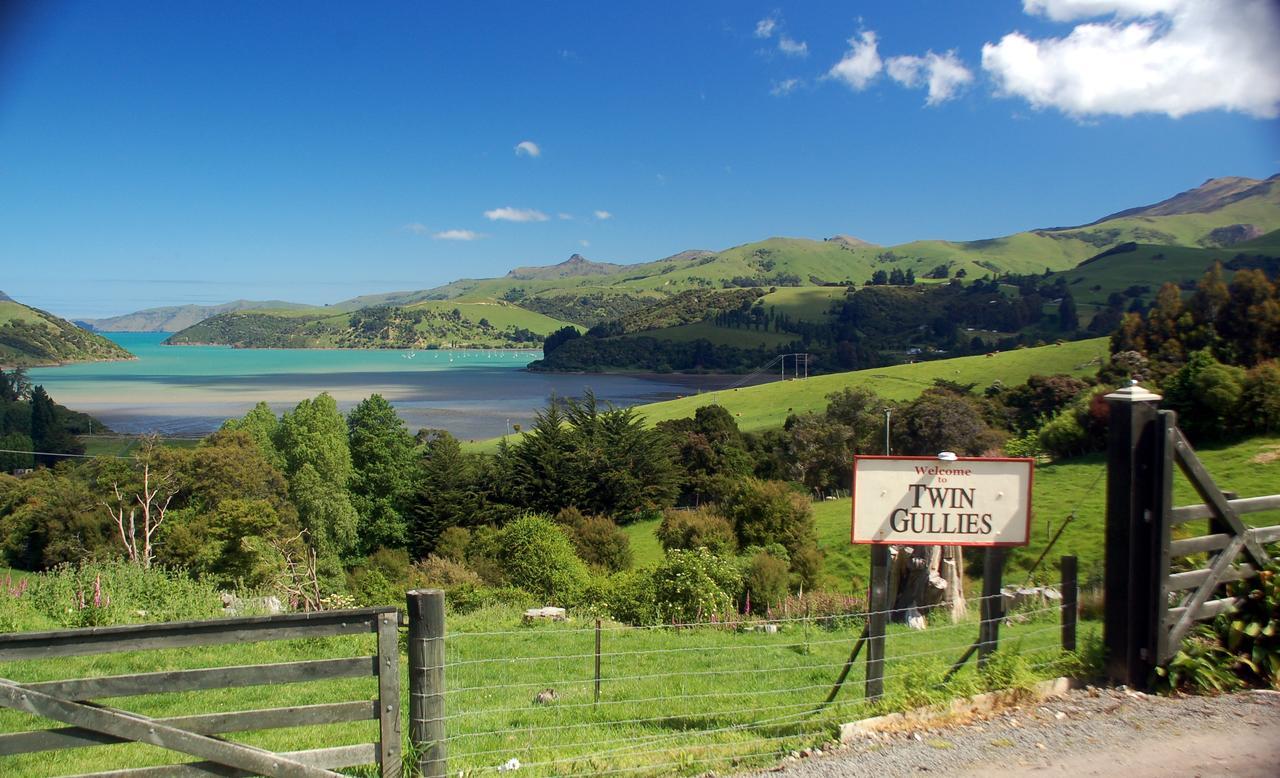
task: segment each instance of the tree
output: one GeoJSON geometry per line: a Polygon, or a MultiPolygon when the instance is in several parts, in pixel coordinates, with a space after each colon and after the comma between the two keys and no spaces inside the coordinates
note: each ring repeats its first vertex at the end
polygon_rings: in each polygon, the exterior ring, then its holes
{"type": "Polygon", "coordinates": [[[276,445],[280,422],[276,415],[265,402],[259,402],[243,419],[231,419],[224,423],[222,429],[227,430],[239,430],[248,434],[259,448],[266,459],[279,470],[285,470],[286,464],[283,456],[276,445]]]}
{"type": "Polygon", "coordinates": [[[461,452],[460,444],[450,433],[443,431],[432,431],[425,442],[418,470],[420,474],[416,493],[407,509],[407,541],[411,556],[420,559],[438,551],[441,536],[450,528],[477,524],[482,517],[483,498],[479,492],[477,483],[478,473],[472,459],[461,452]]]}
{"type": "Polygon", "coordinates": [[[1247,367],[1280,355],[1280,301],[1277,297],[1277,290],[1261,270],[1241,270],[1236,273],[1229,287],[1229,298],[1220,312],[1219,333],[1223,341],[1222,347],[1225,361],[1247,367]]]}
{"type": "Polygon", "coordinates": [[[140,483],[135,490],[122,489],[118,481],[113,483],[114,502],[109,500],[104,503],[117,528],[128,559],[145,569],[151,567],[155,557],[153,541],[166,516],[170,503],[179,490],[175,474],[166,467],[156,467],[160,462],[158,439],[153,436],[144,439],[137,458],[142,467],[140,483]]]}
{"type": "Polygon", "coordinates": [[[0,401],[11,402],[17,402],[28,398],[32,389],[31,385],[27,377],[25,368],[19,366],[14,368],[10,372],[0,371],[0,401]]]}
{"type": "Polygon", "coordinates": [[[930,389],[902,408],[895,417],[893,426],[894,448],[901,453],[917,455],[932,455],[942,451],[953,451],[959,454],[978,455],[1001,444],[1001,435],[989,427],[974,401],[942,390],[930,389]]]}
{"type": "Polygon", "coordinates": [[[347,437],[347,427],[332,397],[325,392],[312,400],[303,400],[280,421],[276,436],[276,445],[284,459],[290,488],[290,496],[298,510],[300,523],[306,534],[306,540],[316,551],[325,575],[333,575],[337,570],[337,559],[354,550],[358,518],[347,491],[353,472],[347,437]]]}
{"type": "Polygon", "coordinates": [[[405,513],[412,498],[417,471],[414,442],[392,406],[380,394],[374,394],[356,406],[348,416],[349,442],[353,471],[351,486],[352,503],[360,517],[358,530],[359,546],[362,553],[367,554],[380,547],[403,548],[407,542],[405,513]]]}
{"type": "Polygon", "coordinates": [[[583,336],[576,326],[569,325],[557,330],[546,337],[543,343],[543,350],[544,356],[549,354],[566,342],[583,336]]]}
{"type": "Polygon", "coordinates": [[[1071,294],[1067,293],[1062,298],[1058,310],[1058,319],[1059,329],[1064,332],[1071,333],[1079,329],[1079,319],[1076,304],[1071,294]]]}

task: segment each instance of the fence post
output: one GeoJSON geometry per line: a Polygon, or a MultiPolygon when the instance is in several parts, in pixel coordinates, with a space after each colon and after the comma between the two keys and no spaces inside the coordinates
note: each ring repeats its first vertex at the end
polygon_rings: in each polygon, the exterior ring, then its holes
{"type": "Polygon", "coordinates": [[[601,674],[601,619],[597,618],[595,622],[594,690],[594,702],[598,704],[600,700],[601,674]]]}
{"type": "Polygon", "coordinates": [[[978,658],[978,664],[980,668],[985,666],[990,655],[997,649],[999,640],[999,625],[1004,616],[1002,589],[1002,575],[1006,550],[1002,547],[988,547],[984,552],[982,600],[980,610],[981,615],[978,658]]]}
{"type": "Polygon", "coordinates": [[[884,695],[885,634],[891,605],[889,601],[890,557],[888,545],[871,545],[871,562],[869,602],[870,611],[867,627],[867,659],[864,696],[873,702],[884,695]]]}
{"type": "Polygon", "coordinates": [[[417,759],[418,774],[424,778],[443,778],[447,775],[445,733],[445,697],[444,592],[438,589],[411,590],[407,594],[407,610],[409,618],[408,646],[410,693],[410,741],[417,759]]]}
{"type": "Polygon", "coordinates": [[[1158,482],[1162,468],[1157,460],[1163,449],[1157,427],[1158,403],[1162,398],[1134,383],[1130,386],[1105,396],[1109,406],[1109,431],[1107,467],[1104,589],[1105,604],[1103,629],[1107,677],[1115,683],[1144,688],[1154,664],[1151,614],[1157,606],[1153,583],[1160,572],[1154,569],[1155,548],[1159,535],[1155,505],[1160,486],[1158,482]]]}
{"type": "Polygon", "coordinates": [[[1068,555],[1061,558],[1061,588],[1062,600],[1061,605],[1062,645],[1063,651],[1075,651],[1077,644],[1078,591],[1078,561],[1076,556],[1068,555]]]}

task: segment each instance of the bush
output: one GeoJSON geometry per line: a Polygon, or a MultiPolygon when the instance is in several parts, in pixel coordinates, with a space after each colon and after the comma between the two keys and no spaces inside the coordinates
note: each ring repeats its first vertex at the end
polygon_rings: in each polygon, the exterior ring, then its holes
{"type": "Polygon", "coordinates": [[[713,553],[725,555],[734,553],[738,545],[733,526],[729,520],[715,513],[712,507],[704,507],[691,510],[668,509],[655,533],[665,550],[706,548],[713,553]]]}
{"type": "Polygon", "coordinates": [[[431,555],[415,564],[411,568],[408,581],[410,588],[438,588],[449,590],[462,586],[480,587],[484,585],[482,577],[465,564],[439,556],[431,555]]]}
{"type": "Polygon", "coordinates": [[[455,562],[465,562],[467,548],[471,539],[471,533],[465,527],[453,526],[445,529],[436,540],[435,555],[455,562]]]}
{"type": "Polygon", "coordinates": [[[589,584],[583,597],[583,602],[602,616],[624,623],[637,626],[659,624],[659,611],[655,595],[653,573],[647,570],[617,572],[607,577],[597,577],[589,584]]]}
{"type": "Polygon", "coordinates": [[[791,554],[816,544],[812,507],[807,497],[794,491],[785,482],[745,479],[727,495],[720,507],[720,513],[733,524],[740,546],[780,544],[791,554]]]}
{"type": "Polygon", "coordinates": [[[541,598],[545,603],[563,605],[576,602],[586,586],[589,577],[585,564],[577,557],[572,544],[563,531],[550,520],[540,515],[527,515],[511,523],[501,530],[495,557],[502,565],[511,584],[541,598]]]}
{"type": "Polygon", "coordinates": [[[518,608],[526,608],[535,604],[532,595],[525,591],[514,587],[489,587],[470,584],[463,584],[451,589],[446,593],[446,607],[449,614],[462,615],[484,608],[496,606],[510,606],[518,608]]]}
{"type": "Polygon", "coordinates": [[[567,527],[568,534],[579,557],[594,568],[610,573],[625,570],[631,567],[633,556],[629,536],[610,518],[603,516],[583,516],[579,513],[567,527]]]}
{"type": "Polygon", "coordinates": [[[780,603],[785,599],[788,592],[788,563],[764,551],[760,551],[750,558],[746,566],[743,577],[743,583],[746,593],[751,599],[753,613],[763,614],[774,604],[780,603]]]}
{"type": "Polygon", "coordinates": [[[732,614],[735,599],[741,587],[740,574],[732,561],[713,554],[704,548],[694,550],[674,549],[668,552],[663,562],[653,573],[653,587],[659,619],[665,623],[697,623],[732,614]]]}

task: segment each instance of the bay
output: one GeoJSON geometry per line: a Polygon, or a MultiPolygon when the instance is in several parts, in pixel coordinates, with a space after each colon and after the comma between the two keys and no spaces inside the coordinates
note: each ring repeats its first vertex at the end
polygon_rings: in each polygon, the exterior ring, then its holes
{"type": "Polygon", "coordinates": [[[241,416],[261,400],[280,413],[324,391],[332,395],[344,411],[375,392],[389,399],[412,432],[420,428],[446,429],[464,441],[502,436],[515,423],[526,427],[553,396],[576,397],[593,390],[600,400],[623,406],[662,400],[701,391],[713,391],[742,380],[734,376],[664,376],[601,374],[551,374],[526,371],[524,365],[541,355],[540,351],[439,350],[435,351],[270,349],[240,349],[216,346],[163,346],[166,333],[111,333],[106,335],[137,356],[137,360],[87,363],[29,370],[31,382],[42,385],[59,404],[94,415],[117,432],[132,434],[153,432],[174,436],[201,436],[214,430],[227,418],[241,416]]]}

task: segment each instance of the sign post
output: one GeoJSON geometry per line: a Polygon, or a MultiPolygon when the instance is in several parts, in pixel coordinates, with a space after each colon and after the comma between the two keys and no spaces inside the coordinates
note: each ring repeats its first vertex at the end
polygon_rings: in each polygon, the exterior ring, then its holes
{"type": "Polygon", "coordinates": [[[885,628],[893,605],[889,602],[890,561],[889,546],[965,546],[986,548],[979,640],[964,658],[976,651],[982,664],[998,644],[998,625],[1004,614],[999,592],[1005,548],[1029,543],[1033,458],[959,458],[945,453],[936,457],[854,456],[853,470],[851,542],[873,546],[867,633],[868,659],[865,696],[874,700],[883,694],[885,628]]]}

